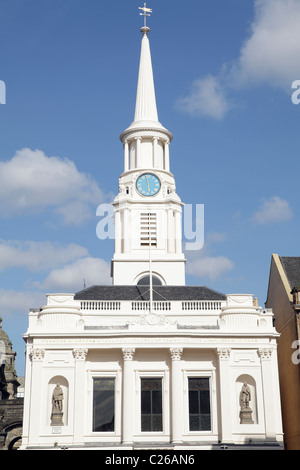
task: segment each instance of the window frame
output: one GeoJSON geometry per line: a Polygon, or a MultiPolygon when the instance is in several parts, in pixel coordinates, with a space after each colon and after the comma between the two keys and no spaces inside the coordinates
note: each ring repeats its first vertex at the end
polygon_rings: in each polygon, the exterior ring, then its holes
{"type": "Polygon", "coordinates": [[[121,407],[120,398],[121,380],[121,376],[119,371],[109,372],[111,371],[103,371],[99,372],[91,371],[89,379],[90,383],[90,401],[89,399],[90,407],[90,411],[88,414],[88,423],[89,432],[91,436],[95,436],[110,437],[117,436],[121,434],[121,407]],[[114,431],[93,431],[93,415],[94,411],[93,409],[94,403],[94,379],[115,379],[114,402],[114,431]]]}
{"type": "Polygon", "coordinates": [[[140,377],[141,385],[140,395],[141,401],[140,418],[141,416],[141,432],[144,433],[154,432],[155,433],[162,432],[164,427],[163,403],[163,378],[161,377],[140,377]],[[160,382],[160,390],[158,390],[160,393],[160,401],[161,413],[153,413],[153,406],[154,404],[153,399],[153,395],[154,389],[147,390],[143,390],[142,383],[144,381],[153,381],[155,380],[160,382]],[[152,417],[155,415],[161,415],[161,429],[159,430],[152,430],[154,429],[147,430],[143,430],[142,427],[143,425],[142,420],[143,422],[142,417],[146,415],[150,417],[150,425],[151,429],[153,426],[152,417]],[[149,391],[150,393],[150,413],[142,413],[143,401],[142,397],[142,393],[149,391]]]}
{"type": "Polygon", "coordinates": [[[149,436],[166,436],[170,433],[169,424],[170,415],[169,410],[170,406],[169,387],[169,371],[165,370],[161,371],[140,371],[136,371],[135,383],[136,393],[136,408],[135,406],[136,414],[135,427],[136,431],[135,434],[141,438],[149,436]],[[142,431],[141,420],[141,379],[148,379],[151,378],[162,379],[162,431],[142,431]]]}
{"type": "Polygon", "coordinates": [[[212,435],[214,432],[215,423],[214,420],[213,393],[214,374],[210,371],[185,371],[184,378],[184,385],[185,405],[184,409],[185,421],[185,435],[212,435]],[[189,398],[189,379],[194,379],[197,378],[201,379],[205,378],[209,380],[209,392],[210,414],[210,430],[190,430],[190,421],[189,398]]]}

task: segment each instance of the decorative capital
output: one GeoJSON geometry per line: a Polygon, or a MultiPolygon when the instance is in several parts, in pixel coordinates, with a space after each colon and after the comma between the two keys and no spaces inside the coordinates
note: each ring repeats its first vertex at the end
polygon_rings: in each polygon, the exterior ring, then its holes
{"type": "Polygon", "coordinates": [[[88,349],[73,349],[73,351],[72,351],[74,359],[77,360],[85,361],[88,353],[88,349]]]}
{"type": "Polygon", "coordinates": [[[181,360],[182,355],[183,353],[183,349],[181,348],[170,348],[170,352],[172,360],[173,361],[177,361],[181,360]]]}
{"type": "Polygon", "coordinates": [[[231,348],[217,348],[217,354],[219,359],[222,360],[230,360],[231,348]]]}
{"type": "Polygon", "coordinates": [[[132,361],[134,357],[135,353],[135,349],[133,348],[123,348],[122,350],[124,361],[132,361]]]}
{"type": "Polygon", "coordinates": [[[32,349],[29,356],[31,361],[42,361],[44,357],[45,353],[45,350],[43,349],[32,349]]]}
{"type": "Polygon", "coordinates": [[[271,359],[272,354],[273,350],[272,348],[262,348],[258,349],[258,354],[261,359],[262,360],[266,360],[271,359]]]}

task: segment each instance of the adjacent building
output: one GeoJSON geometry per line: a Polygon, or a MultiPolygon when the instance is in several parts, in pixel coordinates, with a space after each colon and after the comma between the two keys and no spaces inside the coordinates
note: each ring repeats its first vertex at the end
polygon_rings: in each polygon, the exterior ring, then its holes
{"type": "Polygon", "coordinates": [[[276,330],[281,334],[278,340],[278,354],[280,385],[282,404],[282,413],[285,447],[288,450],[300,450],[300,315],[300,257],[283,257],[273,253],[271,263],[268,291],[266,307],[274,309],[276,330]]]}
{"type": "Polygon", "coordinates": [[[76,293],[49,294],[44,307],[30,311],[28,329],[24,336],[27,345],[22,449],[68,448],[73,449],[177,449],[252,448],[281,449],[283,440],[281,418],[277,356],[277,340],[279,336],[273,325],[273,311],[257,306],[252,295],[244,294],[225,295],[205,286],[187,286],[185,280],[185,258],[182,248],[182,202],[176,191],[175,179],[171,171],[170,145],[173,135],[158,121],[149,39],[149,27],[141,28],[142,40],[134,122],[120,135],[123,146],[124,170],[119,179],[119,192],[114,201],[115,249],[112,260],[112,286],[92,286],[76,293]]]}
{"type": "Polygon", "coordinates": [[[2,319],[0,316],[0,450],[13,450],[19,447],[21,443],[23,412],[23,401],[21,389],[23,378],[18,378],[15,369],[15,360],[16,352],[13,351],[12,344],[8,335],[2,328],[2,319]]]}

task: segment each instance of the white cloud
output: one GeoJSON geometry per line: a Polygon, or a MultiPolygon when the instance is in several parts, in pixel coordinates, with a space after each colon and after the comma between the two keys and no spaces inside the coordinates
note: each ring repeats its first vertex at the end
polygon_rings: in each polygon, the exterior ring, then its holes
{"type": "Polygon", "coordinates": [[[207,278],[213,281],[234,268],[234,263],[228,258],[224,256],[213,256],[212,254],[214,250],[214,245],[221,243],[227,238],[227,234],[223,232],[208,232],[205,237],[205,243],[203,248],[197,252],[192,252],[188,251],[185,253],[187,260],[186,270],[187,274],[201,278],[207,278]]]}
{"type": "Polygon", "coordinates": [[[39,308],[46,304],[46,298],[45,294],[39,292],[33,291],[20,291],[0,289],[0,315],[19,314],[23,314],[27,315],[31,308],[39,308]]]}
{"type": "Polygon", "coordinates": [[[229,64],[220,64],[220,74],[215,76],[209,75],[194,81],[191,92],[185,97],[178,100],[177,104],[178,108],[193,116],[206,116],[220,120],[233,108],[234,97],[234,91],[252,87],[256,87],[266,84],[272,87],[278,87],[290,94],[292,82],[300,77],[300,0],[255,0],[254,7],[255,7],[254,18],[250,28],[250,34],[241,47],[239,56],[229,64]]]}
{"type": "Polygon", "coordinates": [[[53,268],[78,259],[88,255],[88,250],[80,245],[74,244],[64,245],[50,242],[20,241],[10,241],[0,240],[0,271],[10,268],[25,268],[31,271],[49,270],[53,268]]]}
{"type": "Polygon", "coordinates": [[[0,162],[0,215],[5,216],[14,215],[26,211],[30,212],[43,210],[47,208],[56,209],[66,223],[77,224],[89,215],[88,209],[90,205],[98,206],[104,199],[103,193],[94,180],[89,175],[79,172],[74,163],[70,160],[57,157],[48,157],[41,151],[26,148],[18,151],[10,161],[0,162]],[[83,218],[83,206],[86,210],[83,218]]]}
{"type": "Polygon", "coordinates": [[[261,225],[265,224],[288,221],[292,218],[293,214],[288,201],[284,200],[277,196],[275,196],[263,201],[259,210],[254,213],[253,220],[257,223],[261,225]]]}
{"type": "Polygon", "coordinates": [[[226,98],[224,90],[217,78],[211,75],[210,75],[202,79],[194,80],[190,93],[177,101],[177,107],[181,110],[193,116],[207,116],[216,119],[222,119],[230,109],[230,105],[226,98]]]}
{"type": "Polygon", "coordinates": [[[83,289],[84,281],[85,281],[87,287],[93,285],[111,285],[110,270],[110,264],[105,261],[104,260],[90,257],[86,257],[75,261],[61,268],[55,269],[51,271],[43,283],[35,283],[35,286],[43,289],[64,291],[75,292],[83,289]]]}
{"type": "Polygon", "coordinates": [[[214,257],[210,256],[201,256],[197,258],[190,259],[187,265],[187,274],[188,274],[202,278],[208,277],[210,280],[214,280],[229,271],[233,269],[234,265],[232,261],[226,257],[222,256],[218,256],[214,257]]]}
{"type": "Polygon", "coordinates": [[[233,69],[237,84],[256,84],[266,83],[272,86],[278,86],[290,91],[291,83],[300,76],[300,30],[299,26],[300,22],[300,4],[299,0],[255,0],[255,18],[251,27],[251,34],[242,47],[240,52],[240,56],[233,69]]]}

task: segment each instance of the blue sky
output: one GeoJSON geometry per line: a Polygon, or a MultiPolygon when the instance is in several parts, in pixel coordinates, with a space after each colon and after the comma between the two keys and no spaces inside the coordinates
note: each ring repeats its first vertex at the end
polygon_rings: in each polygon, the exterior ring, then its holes
{"type": "MultiPolygon", "coordinates": [[[[100,241],[96,235],[98,204],[111,202],[118,189],[118,178],[122,171],[123,151],[119,136],[133,121],[141,37],[139,30],[143,23],[137,9],[144,3],[134,0],[0,0],[0,79],[6,83],[6,105],[0,105],[0,313],[3,319],[3,328],[9,335],[17,352],[17,373],[23,374],[25,345],[22,338],[27,329],[29,308],[44,305],[46,292],[75,292],[83,288],[83,278],[89,286],[108,282],[109,264],[113,254],[113,240],[100,241]]],[[[170,149],[171,169],[176,179],[177,192],[185,204],[205,204],[205,244],[203,250],[187,252],[187,284],[207,286],[224,293],[251,293],[258,297],[261,306],[265,301],[272,252],[287,256],[299,256],[299,198],[298,194],[300,105],[292,104],[292,82],[300,79],[300,0],[163,0],[151,0],[146,5],[154,10],[148,24],[151,28],[150,39],[159,117],[160,122],[175,135],[170,149]]]]}

